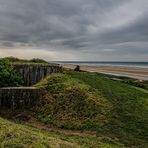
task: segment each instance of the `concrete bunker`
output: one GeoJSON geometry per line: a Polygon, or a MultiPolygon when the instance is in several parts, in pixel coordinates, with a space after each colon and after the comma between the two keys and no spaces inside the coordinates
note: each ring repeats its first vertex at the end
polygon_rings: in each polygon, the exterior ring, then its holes
{"type": "Polygon", "coordinates": [[[62,67],[57,64],[15,64],[13,65],[17,72],[21,75],[24,82],[24,87],[10,87],[0,88],[0,109],[4,108],[11,109],[23,109],[33,107],[36,103],[40,97],[41,91],[40,89],[35,87],[30,87],[34,84],[35,84],[48,75],[52,73],[57,73],[62,72],[62,67]]]}

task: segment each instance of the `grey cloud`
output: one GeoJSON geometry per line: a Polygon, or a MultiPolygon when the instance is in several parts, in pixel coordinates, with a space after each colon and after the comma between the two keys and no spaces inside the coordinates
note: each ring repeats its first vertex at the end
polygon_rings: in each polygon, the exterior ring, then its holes
{"type": "Polygon", "coordinates": [[[148,41],[148,23],[147,14],[146,14],[141,18],[140,18],[134,22],[130,23],[132,24],[127,24],[127,25],[117,29],[109,30],[105,32],[104,32],[98,36],[101,41],[105,43],[111,44],[112,43],[121,43],[135,41],[135,42],[138,41],[148,41]]]}
{"type": "Polygon", "coordinates": [[[61,51],[69,50],[74,51],[86,51],[93,52],[104,55],[110,53],[119,55],[128,54],[132,54],[136,55],[145,53],[147,54],[148,49],[148,45],[144,43],[148,42],[148,28],[147,30],[148,22],[147,16],[148,14],[146,4],[148,4],[147,0],[140,0],[140,4],[138,0],[80,0],[10,0],[0,0],[0,47],[12,47],[14,48],[19,46],[36,47],[40,49],[46,48],[47,51],[50,47],[54,47],[54,50],[61,51]],[[139,11],[140,15],[137,15],[134,20],[128,20],[125,24],[122,17],[124,16],[125,22],[127,19],[124,15],[124,11],[121,9],[126,8],[125,12],[130,15],[132,13],[133,15],[138,13],[139,11]],[[117,21],[117,25],[115,24],[117,21]],[[116,20],[112,21],[109,20],[116,20]]]}

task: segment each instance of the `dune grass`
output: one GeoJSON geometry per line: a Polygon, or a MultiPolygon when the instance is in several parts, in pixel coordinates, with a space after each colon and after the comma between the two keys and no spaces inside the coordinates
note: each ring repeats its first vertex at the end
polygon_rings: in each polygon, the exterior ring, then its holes
{"type": "Polygon", "coordinates": [[[109,112],[110,108],[110,104],[102,97],[97,95],[96,91],[91,87],[83,82],[65,74],[53,74],[42,81],[36,85],[44,90],[44,94],[42,98],[36,108],[36,114],[38,111],[38,118],[42,120],[44,122],[61,128],[72,129],[84,130],[89,129],[96,130],[96,128],[101,127],[107,122],[107,115],[109,112]]]}
{"type": "Polygon", "coordinates": [[[114,81],[112,78],[102,74],[85,72],[77,72],[69,70],[58,74],[52,74],[34,86],[42,88],[42,92],[40,100],[27,114],[36,118],[40,124],[44,123],[47,129],[41,129],[37,127],[30,127],[30,125],[25,125],[14,123],[4,119],[0,118],[0,147],[65,147],[75,147],[86,147],[95,148],[99,147],[104,148],[128,147],[141,148],[148,148],[148,134],[148,91],[144,89],[118,81],[114,81]],[[48,131],[48,128],[58,128],[61,132],[53,131],[48,131]],[[77,135],[73,133],[78,132],[77,135]],[[91,134],[84,134],[88,132],[91,134]],[[66,130],[63,133],[62,130],[66,130]]]}
{"type": "Polygon", "coordinates": [[[68,71],[67,74],[74,78],[79,79],[85,83],[86,84],[92,87],[97,90],[99,96],[100,94],[112,104],[112,109],[110,112],[109,118],[109,122],[104,126],[100,129],[98,130],[98,134],[104,132],[102,133],[108,134],[112,137],[117,137],[120,141],[124,142],[127,146],[137,145],[137,147],[147,147],[148,129],[148,92],[142,89],[137,88],[127,84],[124,84],[118,81],[114,81],[103,75],[95,73],[90,74],[92,73],[83,72],[81,73],[68,71]]]}
{"type": "Polygon", "coordinates": [[[3,148],[29,148],[27,147],[34,148],[83,148],[87,147],[89,148],[94,147],[107,148],[105,147],[114,148],[123,147],[123,145],[116,142],[107,137],[102,137],[98,138],[90,135],[85,135],[77,133],[78,134],[73,135],[72,132],[67,134],[65,133],[56,132],[52,131],[48,131],[39,129],[25,125],[23,125],[9,121],[5,119],[0,118],[0,147],[3,148]]]}
{"type": "Polygon", "coordinates": [[[17,57],[4,57],[6,58],[2,58],[0,59],[7,60],[12,63],[15,64],[50,64],[48,62],[42,59],[36,58],[30,59],[30,60],[15,58],[17,57]]]}
{"type": "Polygon", "coordinates": [[[83,130],[87,129],[92,130],[96,130],[98,136],[103,135],[107,135],[113,139],[117,139],[117,141],[123,143],[127,146],[147,147],[148,115],[148,94],[146,90],[132,86],[128,84],[125,84],[119,81],[115,81],[104,75],[95,73],[81,72],[67,71],[62,74],[55,74],[48,77],[36,85],[39,87],[44,88],[46,96],[44,95],[37,109],[39,111],[37,114],[38,118],[45,123],[53,125],[61,128],[70,129],[76,129],[83,130]]]}

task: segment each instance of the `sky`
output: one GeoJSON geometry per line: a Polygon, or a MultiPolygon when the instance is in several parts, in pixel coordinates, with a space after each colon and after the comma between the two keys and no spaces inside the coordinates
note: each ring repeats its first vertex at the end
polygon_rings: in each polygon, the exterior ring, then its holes
{"type": "Polygon", "coordinates": [[[148,0],[0,0],[0,57],[11,56],[30,59],[31,58],[42,58],[49,61],[70,61],[141,61],[148,61],[148,0]]]}

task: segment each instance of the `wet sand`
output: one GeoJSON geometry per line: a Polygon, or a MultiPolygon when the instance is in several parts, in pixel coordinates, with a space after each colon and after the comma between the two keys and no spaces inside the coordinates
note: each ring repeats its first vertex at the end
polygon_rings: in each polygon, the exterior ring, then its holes
{"type": "MultiPolygon", "coordinates": [[[[137,79],[144,80],[148,80],[148,68],[131,67],[127,67],[111,66],[96,66],[84,65],[80,65],[80,69],[86,71],[91,72],[95,72],[107,74],[118,76],[124,76],[137,79]]],[[[77,66],[76,65],[70,64],[61,64],[64,68],[73,69],[77,66]]]]}

